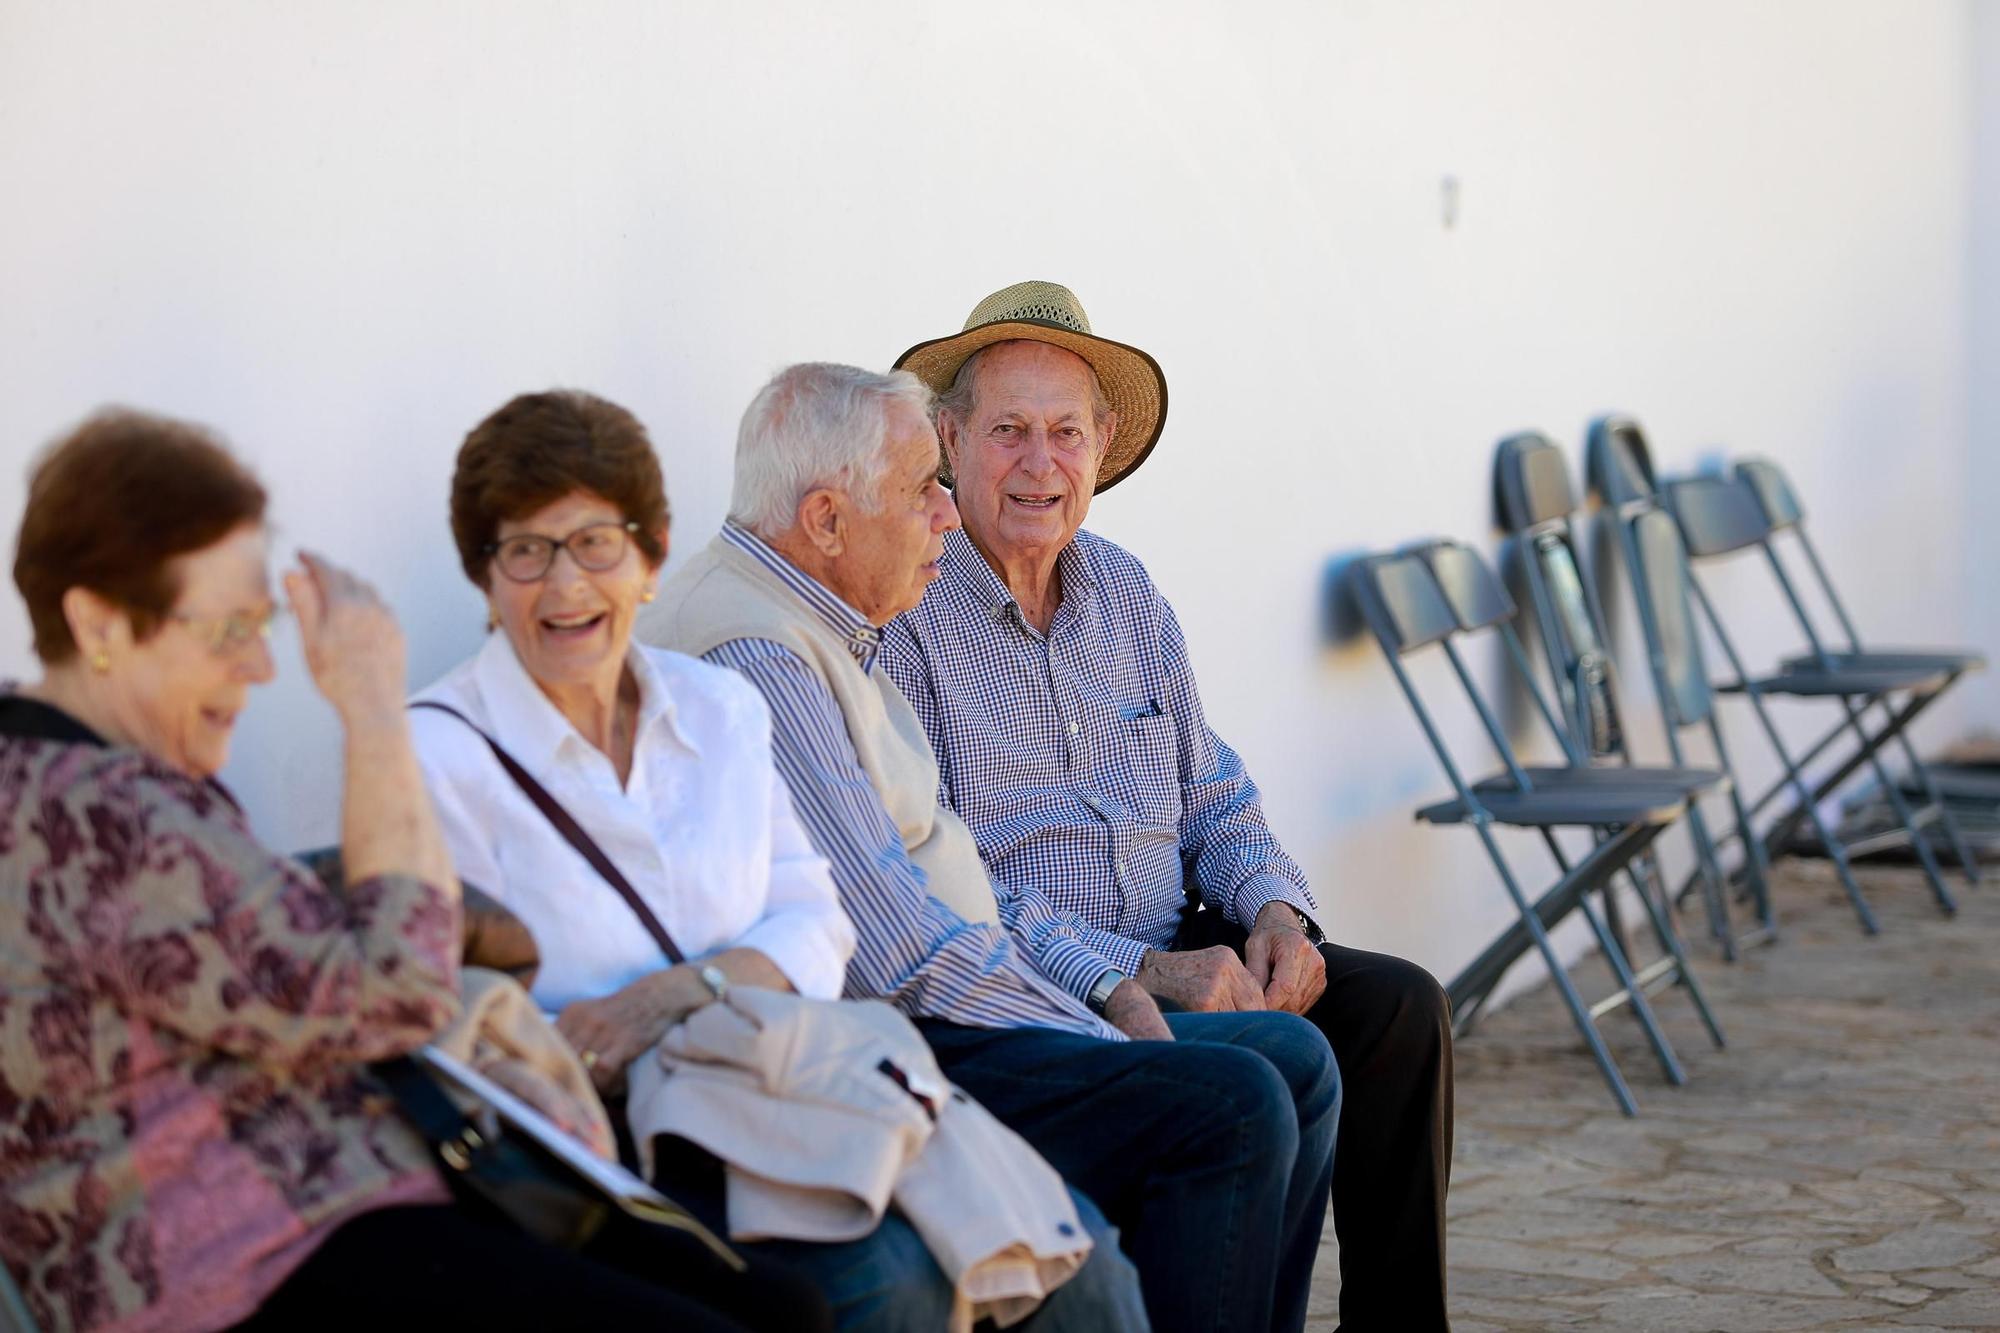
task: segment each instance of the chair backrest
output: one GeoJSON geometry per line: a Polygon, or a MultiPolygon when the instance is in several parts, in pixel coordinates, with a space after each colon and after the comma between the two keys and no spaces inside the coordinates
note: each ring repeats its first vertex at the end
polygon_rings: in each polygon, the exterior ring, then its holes
{"type": "Polygon", "coordinates": [[[1697,476],[1669,481],[1665,489],[1666,501],[1680,527],[1688,556],[1693,559],[1704,559],[1752,547],[1768,539],[1772,527],[1749,483],[1738,477],[1697,476]]]}
{"type": "Polygon", "coordinates": [[[1457,618],[1425,561],[1413,550],[1367,557],[1353,564],[1351,576],[1354,595],[1370,628],[1387,651],[1399,656],[1444,639],[1460,629],[1457,618]]]}
{"type": "Polygon", "coordinates": [[[1627,416],[1614,414],[1597,418],[1589,427],[1586,457],[1586,479],[1591,492],[1603,503],[1619,508],[1638,501],[1657,499],[1658,483],[1648,444],[1638,422],[1627,416]]]}
{"type": "Polygon", "coordinates": [[[1544,523],[1566,519],[1578,507],[1562,450],[1544,434],[1530,431],[1507,437],[1497,446],[1494,469],[1495,514],[1503,531],[1521,533],[1544,523]]]}
{"type": "Polygon", "coordinates": [[[1529,432],[1503,440],[1496,451],[1494,486],[1502,526],[1516,537],[1537,614],[1546,660],[1570,735],[1579,749],[1594,757],[1616,757],[1624,751],[1612,666],[1595,602],[1581,576],[1570,516],[1576,504],[1563,451],[1543,434],[1529,432]]]}
{"type": "Polygon", "coordinates": [[[1737,477],[1747,484],[1773,531],[1795,527],[1804,519],[1803,510],[1782,470],[1773,461],[1761,458],[1746,458],[1738,461],[1734,469],[1737,477]]]}
{"type": "Polygon", "coordinates": [[[1657,642],[1651,645],[1660,665],[1660,679],[1671,724],[1684,727],[1708,720],[1713,709],[1713,698],[1690,603],[1690,576],[1680,532],[1672,518],[1657,509],[1637,516],[1632,522],[1632,546],[1638,567],[1633,573],[1639,592],[1649,605],[1657,642]]]}
{"type": "Polygon", "coordinates": [[[1434,540],[1404,549],[1406,553],[1415,554],[1426,563],[1453,614],[1459,632],[1470,632],[1498,625],[1512,620],[1518,610],[1502,583],[1489,566],[1469,547],[1452,541],[1434,540]]]}

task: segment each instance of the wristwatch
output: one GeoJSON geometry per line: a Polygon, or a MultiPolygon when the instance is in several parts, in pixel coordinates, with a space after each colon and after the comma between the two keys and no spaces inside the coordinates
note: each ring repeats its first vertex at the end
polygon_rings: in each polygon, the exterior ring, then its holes
{"type": "Polygon", "coordinates": [[[728,977],[719,968],[712,964],[701,966],[697,974],[699,978],[712,993],[713,1000],[719,1002],[726,999],[729,989],[728,977]]]}
{"type": "Polygon", "coordinates": [[[1112,994],[1121,983],[1128,979],[1126,975],[1115,968],[1107,968],[1097,979],[1085,999],[1086,1006],[1095,1014],[1102,1015],[1112,994]]]}
{"type": "Polygon", "coordinates": [[[1326,941],[1323,932],[1319,926],[1301,910],[1288,902],[1279,899],[1274,901],[1278,901],[1298,918],[1300,930],[1315,947],[1321,945],[1326,941]]]}

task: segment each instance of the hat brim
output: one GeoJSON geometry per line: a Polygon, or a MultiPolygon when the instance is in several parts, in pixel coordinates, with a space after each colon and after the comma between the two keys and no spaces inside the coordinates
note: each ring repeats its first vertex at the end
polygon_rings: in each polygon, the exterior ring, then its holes
{"type": "MultiPolygon", "coordinates": [[[[897,359],[893,368],[911,371],[939,394],[949,391],[963,363],[981,349],[1001,342],[1023,340],[1046,342],[1078,355],[1092,367],[1119,422],[1114,438],[1100,467],[1094,493],[1103,493],[1132,472],[1150,455],[1162,431],[1167,409],[1165,376],[1152,356],[1136,347],[1077,331],[1053,322],[1015,319],[992,322],[912,346],[897,359]]],[[[949,460],[945,460],[945,480],[949,483],[949,460]]]]}

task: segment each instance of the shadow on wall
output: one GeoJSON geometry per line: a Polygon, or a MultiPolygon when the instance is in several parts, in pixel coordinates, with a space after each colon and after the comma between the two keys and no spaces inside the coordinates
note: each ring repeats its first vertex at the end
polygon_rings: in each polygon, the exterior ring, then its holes
{"type": "Polygon", "coordinates": [[[1338,652],[1347,652],[1359,649],[1370,641],[1368,628],[1354,591],[1353,570],[1372,553],[1361,549],[1351,549],[1331,555],[1324,566],[1321,581],[1320,612],[1320,630],[1323,645],[1338,652]]]}

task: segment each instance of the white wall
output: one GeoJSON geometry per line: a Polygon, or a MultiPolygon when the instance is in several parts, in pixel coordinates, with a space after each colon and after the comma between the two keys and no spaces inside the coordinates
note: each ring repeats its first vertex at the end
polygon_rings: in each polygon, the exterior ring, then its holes
{"type": "MultiPolygon", "coordinates": [[[[976,6],[590,3],[101,4],[0,0],[0,515],[17,515],[30,451],[97,403],[118,399],[218,424],[265,473],[284,538],[354,561],[405,613],[418,683],[475,647],[483,608],[456,570],[443,518],[449,460],[466,428],[514,391],[574,383],[622,400],[651,424],[666,461],[683,551],[719,522],[737,413],[773,368],[807,357],[884,365],[907,344],[954,329],[980,295],[1026,276],[1074,285],[1102,332],[1152,349],[1169,373],[1173,410],[1154,460],[1096,507],[1093,526],[1139,551],[1181,609],[1216,726],[1242,749],[1345,939],[1410,954],[1445,974],[1472,955],[1508,914],[1469,834],[1414,828],[1407,811],[1444,786],[1373,647],[1324,641],[1322,584],[1332,559],[1431,532],[1485,538],[1491,443],[1532,424],[1572,444],[1597,410],[1636,412],[1669,467],[1717,446],[1771,453],[1791,468],[1860,617],[1885,640],[1992,636],[1947,570],[1990,543],[1969,492],[1967,351],[1973,23],[1965,3],[1039,3],[976,6]],[[1440,179],[1462,182],[1458,226],[1441,225],[1440,179]]],[[[245,720],[229,779],[277,844],[325,842],[335,828],[333,729],[287,646],[282,677],[245,720]]],[[[28,669],[24,616],[0,606],[0,667],[28,669]]],[[[1765,607],[1761,583],[1730,577],[1730,603],[1765,607]]],[[[1754,774],[1770,766],[1741,718],[1737,748],[1754,774]]],[[[1972,720],[1957,706],[1929,735],[1972,720]]]]}

